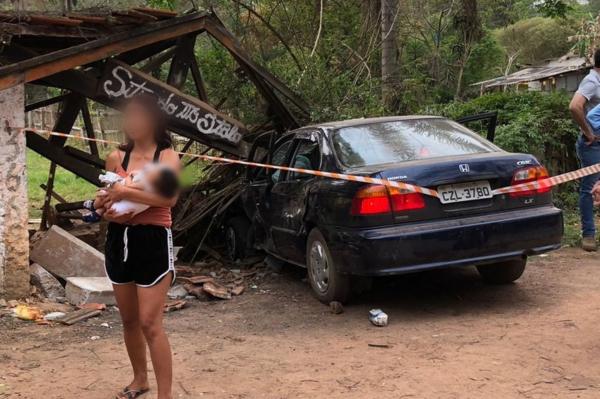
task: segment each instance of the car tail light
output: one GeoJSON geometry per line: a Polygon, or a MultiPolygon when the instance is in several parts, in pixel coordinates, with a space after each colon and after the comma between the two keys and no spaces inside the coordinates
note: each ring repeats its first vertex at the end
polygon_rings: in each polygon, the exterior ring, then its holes
{"type": "Polygon", "coordinates": [[[401,192],[401,190],[394,188],[389,188],[392,205],[392,210],[397,212],[401,211],[416,210],[425,208],[425,203],[423,195],[419,193],[409,192],[401,192]]]}
{"type": "Polygon", "coordinates": [[[352,208],[352,214],[362,216],[385,214],[391,213],[393,211],[397,212],[421,209],[425,207],[425,202],[423,196],[418,193],[404,193],[397,189],[393,188],[389,189],[381,185],[372,185],[359,190],[353,199],[352,208]]]}
{"type": "Polygon", "coordinates": [[[391,212],[391,206],[388,193],[386,187],[381,185],[375,185],[373,186],[368,186],[359,190],[353,199],[352,210],[352,215],[370,215],[383,214],[391,212]]]}
{"type": "MultiPolygon", "coordinates": [[[[537,181],[541,181],[549,177],[547,170],[542,166],[535,166],[517,170],[514,174],[511,185],[515,185],[537,181]]],[[[537,195],[546,193],[550,191],[552,187],[541,187],[535,190],[531,190],[514,192],[510,193],[510,197],[519,197],[537,195]]]]}

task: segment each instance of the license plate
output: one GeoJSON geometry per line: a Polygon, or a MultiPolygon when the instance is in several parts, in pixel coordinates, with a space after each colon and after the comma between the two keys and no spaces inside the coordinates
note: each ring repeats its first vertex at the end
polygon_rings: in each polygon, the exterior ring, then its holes
{"type": "Polygon", "coordinates": [[[478,200],[492,198],[492,191],[489,182],[485,181],[478,182],[474,182],[439,186],[438,189],[439,197],[442,204],[454,203],[478,200]]]}

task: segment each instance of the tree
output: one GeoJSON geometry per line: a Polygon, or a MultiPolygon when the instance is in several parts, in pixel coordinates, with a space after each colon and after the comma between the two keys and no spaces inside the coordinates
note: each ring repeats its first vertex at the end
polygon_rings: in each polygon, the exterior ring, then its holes
{"type": "Polygon", "coordinates": [[[535,5],[535,6],[538,11],[541,15],[545,17],[556,18],[566,18],[568,12],[573,10],[573,6],[562,0],[545,0],[535,5]]]}
{"type": "Polygon", "coordinates": [[[600,13],[600,0],[589,0],[588,4],[589,12],[593,14],[592,15],[596,16],[597,15],[600,13]]]}
{"type": "Polygon", "coordinates": [[[382,62],[381,66],[382,74],[382,96],[384,107],[391,110],[397,107],[397,99],[399,88],[400,79],[399,72],[399,52],[397,43],[398,29],[398,17],[399,9],[398,0],[381,0],[381,20],[382,62]]]}
{"type": "Polygon", "coordinates": [[[526,64],[538,64],[546,60],[564,55],[570,50],[573,44],[569,42],[569,37],[575,34],[576,30],[570,25],[569,20],[560,20],[548,18],[536,17],[520,21],[503,29],[497,31],[496,35],[498,40],[503,46],[508,54],[518,54],[518,62],[526,64]]]}
{"type": "Polygon", "coordinates": [[[484,33],[479,16],[477,5],[477,0],[461,0],[460,7],[454,18],[454,25],[459,38],[458,49],[459,55],[457,63],[458,67],[456,83],[455,99],[459,99],[462,93],[463,79],[465,69],[473,50],[475,44],[482,38],[484,33]]]}

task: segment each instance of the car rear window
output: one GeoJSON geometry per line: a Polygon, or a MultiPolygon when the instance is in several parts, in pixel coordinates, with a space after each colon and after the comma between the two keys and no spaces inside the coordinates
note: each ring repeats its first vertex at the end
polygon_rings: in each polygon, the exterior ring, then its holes
{"type": "Polygon", "coordinates": [[[333,136],[333,142],[336,153],[341,162],[348,167],[358,167],[441,157],[473,154],[499,151],[499,148],[458,123],[444,119],[414,119],[370,124],[341,128],[336,131],[333,136]]]}

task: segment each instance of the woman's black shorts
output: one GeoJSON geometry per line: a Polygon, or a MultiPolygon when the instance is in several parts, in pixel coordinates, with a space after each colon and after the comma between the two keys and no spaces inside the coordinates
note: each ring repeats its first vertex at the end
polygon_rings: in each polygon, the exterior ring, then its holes
{"type": "Polygon", "coordinates": [[[171,230],[166,227],[146,225],[127,226],[114,223],[109,223],[105,247],[105,258],[106,274],[113,284],[127,284],[134,283],[140,287],[150,287],[160,282],[169,272],[173,273],[173,282],[175,278],[173,247],[171,230]]]}

